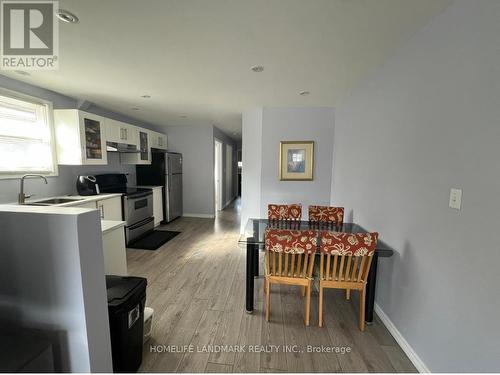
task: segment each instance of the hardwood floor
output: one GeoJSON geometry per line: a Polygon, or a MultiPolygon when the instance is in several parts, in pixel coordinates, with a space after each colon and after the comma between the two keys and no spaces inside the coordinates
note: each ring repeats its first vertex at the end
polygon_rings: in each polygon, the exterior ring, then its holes
{"type": "Polygon", "coordinates": [[[143,363],[140,370],[144,372],[418,372],[377,317],[373,325],[367,326],[365,332],[359,332],[358,325],[357,297],[355,292],[350,301],[346,301],[344,291],[325,290],[324,328],[318,328],[318,294],[313,292],[311,311],[311,327],[305,327],[303,322],[304,302],[297,287],[273,285],[271,296],[271,321],[266,323],[263,312],[263,279],[256,280],[256,300],[254,313],[250,315],[244,312],[245,274],[245,249],[238,247],[239,227],[239,201],[236,201],[214,219],[181,218],[159,229],[177,230],[183,232],[156,251],[127,250],[129,274],[148,278],[147,304],[155,310],[152,337],[144,347],[143,363]],[[317,348],[343,348],[350,352],[340,353],[308,352],[307,345],[317,348]]]}

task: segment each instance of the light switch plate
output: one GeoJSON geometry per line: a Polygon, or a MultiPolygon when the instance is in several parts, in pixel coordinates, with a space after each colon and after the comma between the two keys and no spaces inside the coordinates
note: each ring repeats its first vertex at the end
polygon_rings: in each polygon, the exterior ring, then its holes
{"type": "Polygon", "coordinates": [[[452,208],[459,210],[461,209],[462,191],[461,189],[451,188],[450,192],[449,203],[449,207],[452,208]]]}

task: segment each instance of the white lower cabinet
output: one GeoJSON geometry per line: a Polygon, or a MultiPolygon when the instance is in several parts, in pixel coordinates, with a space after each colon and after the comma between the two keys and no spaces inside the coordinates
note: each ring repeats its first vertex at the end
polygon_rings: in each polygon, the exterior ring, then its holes
{"type": "Polygon", "coordinates": [[[141,185],[143,186],[136,186],[139,188],[145,188],[152,189],[153,195],[153,207],[154,225],[155,227],[161,224],[164,219],[163,206],[163,186],[147,186],[141,185]]]}
{"type": "Polygon", "coordinates": [[[122,221],[122,202],[121,197],[114,197],[106,199],[97,201],[97,207],[100,211],[100,215],[102,220],[107,220],[122,221]]]}
{"type": "Polygon", "coordinates": [[[127,269],[126,249],[125,242],[124,227],[121,226],[117,228],[103,233],[102,237],[105,272],[106,275],[113,275],[128,276],[127,269]]]}

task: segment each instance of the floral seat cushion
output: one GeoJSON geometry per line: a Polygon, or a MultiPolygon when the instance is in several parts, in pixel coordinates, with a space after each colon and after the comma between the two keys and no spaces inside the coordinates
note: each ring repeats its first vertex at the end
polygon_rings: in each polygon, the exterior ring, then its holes
{"type": "Polygon", "coordinates": [[[314,206],[309,206],[309,221],[318,222],[339,223],[339,224],[343,223],[344,209],[343,207],[318,206],[317,206],[313,205],[314,206]]]}
{"type": "Polygon", "coordinates": [[[300,221],[302,214],[302,206],[299,204],[280,205],[278,204],[268,204],[268,220],[293,220],[300,221]]]}
{"type": "Polygon", "coordinates": [[[265,250],[279,253],[300,254],[312,254],[316,252],[317,248],[317,243],[318,231],[312,230],[298,230],[276,229],[267,229],[265,235],[265,250]]]}
{"type": "Polygon", "coordinates": [[[333,255],[372,256],[376,248],[378,237],[378,233],[375,232],[371,233],[348,233],[325,231],[321,233],[321,238],[320,249],[322,253],[333,255]]]}

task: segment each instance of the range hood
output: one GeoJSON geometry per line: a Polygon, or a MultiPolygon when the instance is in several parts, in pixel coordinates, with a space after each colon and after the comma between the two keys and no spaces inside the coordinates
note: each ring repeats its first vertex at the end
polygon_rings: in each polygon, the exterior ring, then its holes
{"type": "Polygon", "coordinates": [[[129,153],[137,153],[141,152],[138,150],[136,145],[133,145],[124,143],[110,142],[106,142],[106,149],[108,152],[129,153]]]}

